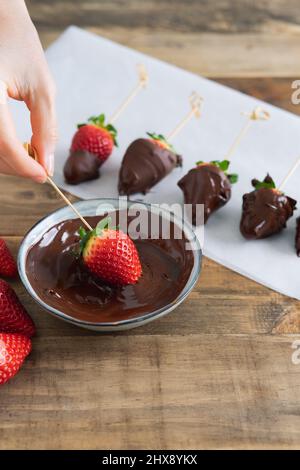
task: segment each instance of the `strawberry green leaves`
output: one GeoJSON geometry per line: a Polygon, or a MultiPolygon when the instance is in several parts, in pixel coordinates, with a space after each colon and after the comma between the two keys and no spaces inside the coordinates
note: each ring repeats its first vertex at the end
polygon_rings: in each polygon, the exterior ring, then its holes
{"type": "Polygon", "coordinates": [[[147,132],[147,135],[152,138],[152,139],[161,141],[167,144],[168,144],[168,143],[165,137],[161,134],[159,134],[147,132]]]}
{"type": "Polygon", "coordinates": [[[238,174],[231,174],[227,175],[227,176],[231,184],[234,184],[238,182],[238,174]]]}
{"type": "Polygon", "coordinates": [[[99,127],[105,127],[105,116],[103,113],[98,116],[91,116],[88,120],[89,123],[96,125],[99,127]]]}
{"type": "MultiPolygon", "coordinates": [[[[230,161],[228,160],[222,160],[224,161],[217,160],[214,160],[209,162],[209,164],[215,165],[217,167],[222,171],[224,172],[224,173],[228,178],[231,184],[234,184],[238,182],[238,175],[236,174],[228,174],[228,172],[227,171],[230,165],[230,161]]],[[[201,165],[205,163],[204,161],[199,161],[195,163],[197,166],[201,165]]]]}
{"type": "Polygon", "coordinates": [[[215,161],[211,161],[210,163],[216,166],[221,169],[224,173],[228,170],[230,163],[228,160],[219,161],[217,160],[213,160],[215,161]]]}
{"type": "Polygon", "coordinates": [[[84,249],[86,244],[93,233],[93,231],[87,232],[84,227],[80,227],[79,230],[80,241],[79,248],[79,253],[75,253],[81,255],[84,249]]]}
{"type": "Polygon", "coordinates": [[[159,134],[147,132],[147,135],[152,139],[156,141],[173,152],[176,153],[176,152],[173,146],[167,140],[162,134],[159,134]]]}
{"type": "Polygon", "coordinates": [[[112,219],[111,217],[107,217],[103,219],[96,225],[95,232],[96,235],[101,237],[103,233],[104,230],[111,229],[116,229],[111,227],[112,219]]]}
{"type": "Polygon", "coordinates": [[[267,175],[263,181],[258,181],[260,180],[254,179],[252,181],[252,185],[255,189],[259,189],[263,188],[268,189],[276,189],[276,186],[274,181],[270,175],[268,173],[267,175]]]}
{"type": "MultiPolygon", "coordinates": [[[[115,146],[118,147],[117,136],[117,129],[111,124],[105,124],[105,113],[104,115],[103,113],[98,116],[91,116],[88,120],[88,124],[94,125],[100,128],[107,130],[110,134],[113,140],[115,146]]],[[[79,128],[84,126],[87,124],[85,123],[81,124],[80,123],[77,127],[79,128]]]]}

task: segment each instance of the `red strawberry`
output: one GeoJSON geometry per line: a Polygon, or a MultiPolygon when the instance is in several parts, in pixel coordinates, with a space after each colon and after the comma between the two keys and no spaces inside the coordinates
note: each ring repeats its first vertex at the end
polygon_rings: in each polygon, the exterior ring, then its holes
{"type": "Polygon", "coordinates": [[[99,222],[95,230],[86,234],[84,229],[80,228],[82,254],[83,256],[83,261],[90,271],[96,275],[104,281],[112,284],[121,285],[135,284],[141,276],[142,272],[141,264],[137,250],[132,240],[124,232],[110,228],[111,218],[106,218],[99,222]]]}
{"type": "Polygon", "coordinates": [[[0,385],[2,385],[16,375],[23,363],[25,359],[31,351],[31,340],[27,337],[23,335],[17,334],[12,334],[0,333],[0,385]]]}
{"type": "Polygon", "coordinates": [[[6,281],[0,279],[0,331],[4,332],[13,333],[19,333],[29,337],[33,336],[35,333],[35,326],[32,320],[19,300],[13,289],[9,285],[6,281]]]}
{"type": "Polygon", "coordinates": [[[17,266],[15,261],[4,240],[0,238],[0,275],[7,277],[15,277],[17,274],[17,266]]]}
{"type": "Polygon", "coordinates": [[[147,133],[147,135],[151,138],[150,140],[155,144],[163,148],[173,152],[176,153],[174,148],[173,147],[167,140],[163,135],[154,133],[147,133]]]}
{"type": "Polygon", "coordinates": [[[110,156],[113,150],[113,146],[117,144],[116,138],[117,134],[117,130],[111,124],[105,125],[105,117],[103,113],[99,116],[89,118],[87,124],[80,124],[73,138],[71,146],[71,151],[75,151],[82,150],[87,151],[95,155],[99,158],[101,165],[110,156]]]}

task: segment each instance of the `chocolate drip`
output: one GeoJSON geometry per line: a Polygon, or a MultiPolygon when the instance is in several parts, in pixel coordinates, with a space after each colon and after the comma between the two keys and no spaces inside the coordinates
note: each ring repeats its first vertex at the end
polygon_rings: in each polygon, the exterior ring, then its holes
{"type": "Polygon", "coordinates": [[[191,169],[178,183],[184,194],[184,200],[185,204],[192,204],[192,221],[193,225],[197,224],[196,216],[197,212],[197,205],[202,204],[204,205],[204,223],[206,223],[210,215],[215,211],[226,204],[229,200],[231,196],[231,185],[229,179],[222,170],[215,165],[207,163],[198,165],[196,168],[191,169]]]}
{"type": "MultiPolygon", "coordinates": [[[[247,239],[262,239],[279,232],[286,227],[287,220],[292,216],[296,206],[296,201],[275,189],[273,188],[259,188],[243,196],[242,215],[240,225],[240,230],[243,236],[247,239]]],[[[252,184],[256,185],[256,180],[253,180],[252,184]]]]}
{"type": "MultiPolygon", "coordinates": [[[[174,226],[171,222],[170,239],[137,239],[135,243],[141,260],[143,273],[137,284],[126,286],[110,286],[91,274],[76,255],[78,251],[79,241],[78,230],[81,224],[80,220],[74,219],[62,222],[49,229],[37,243],[29,250],[26,261],[26,270],[30,284],[39,297],[47,304],[75,318],[92,322],[110,322],[123,320],[136,317],[146,313],[150,313],[175,301],[187,283],[193,267],[194,261],[193,253],[186,249],[186,238],[176,239],[174,226]]],[[[94,228],[102,217],[85,217],[94,228]]],[[[133,219],[128,216],[128,224],[133,219]]]]}
{"type": "Polygon", "coordinates": [[[134,140],[128,148],[124,156],[120,170],[119,177],[119,183],[118,187],[120,195],[129,195],[140,192],[145,194],[176,167],[181,166],[182,162],[181,157],[170,150],[164,148],[158,144],[156,144],[149,139],[141,139],[134,140]]]}
{"type": "Polygon", "coordinates": [[[71,152],[65,164],[64,169],[64,173],[65,179],[68,184],[75,185],[80,184],[81,182],[93,180],[99,178],[100,174],[99,167],[100,169],[100,163],[98,158],[93,154],[88,151],[80,151],[71,152]]]}

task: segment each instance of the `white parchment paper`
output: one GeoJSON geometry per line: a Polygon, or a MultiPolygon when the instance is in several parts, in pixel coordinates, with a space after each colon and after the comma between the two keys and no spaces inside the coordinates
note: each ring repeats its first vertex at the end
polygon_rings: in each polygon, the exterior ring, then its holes
{"type": "MultiPolygon", "coordinates": [[[[136,138],[144,136],[147,130],[166,134],[174,128],[178,121],[189,109],[188,98],[192,91],[198,91],[205,99],[202,118],[193,120],[183,133],[174,140],[175,149],[184,157],[183,168],[175,170],[147,195],[137,197],[147,202],[164,203],[182,203],[182,193],[177,186],[178,180],[199,160],[222,159],[245,122],[241,115],[242,111],[252,111],[255,106],[261,105],[273,115],[269,122],[255,122],[231,161],[231,171],[239,174],[239,182],[234,187],[231,201],[211,217],[205,229],[204,254],[226,266],[277,291],[296,298],[300,299],[300,261],[294,251],[295,217],[288,222],[288,228],[279,235],[260,241],[245,241],[239,233],[242,194],[251,190],[250,181],[254,176],[262,180],[268,171],[277,182],[281,181],[289,168],[300,154],[300,120],[296,116],[255,99],[190,73],[74,27],[70,27],[63,34],[48,50],[46,55],[58,87],[57,105],[60,137],[56,157],[55,180],[59,186],[84,199],[96,197],[117,197],[118,171],[123,154],[130,142],[136,138]],[[76,124],[84,121],[90,116],[104,112],[109,117],[137,83],[136,63],[144,63],[151,78],[147,90],[140,94],[116,123],[119,133],[119,146],[101,169],[101,179],[72,187],[65,184],[63,177],[63,168],[76,124]]],[[[26,141],[31,137],[27,112],[21,104],[13,102],[12,107],[17,121],[20,138],[26,141]]],[[[288,182],[285,193],[300,201],[300,169],[288,182]]],[[[194,59],[201,62],[201,56],[194,59]]]]}

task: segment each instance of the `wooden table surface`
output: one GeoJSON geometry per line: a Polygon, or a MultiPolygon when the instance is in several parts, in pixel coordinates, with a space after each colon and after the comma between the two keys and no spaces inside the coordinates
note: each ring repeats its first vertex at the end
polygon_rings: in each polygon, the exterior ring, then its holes
{"type": "MultiPolygon", "coordinates": [[[[17,377],[0,390],[0,449],[47,449],[220,448],[298,448],[300,444],[300,366],[293,365],[291,360],[293,340],[300,338],[300,304],[241,276],[205,258],[200,281],[186,302],[170,315],[147,326],[126,333],[101,335],[85,331],[59,321],[43,312],[29,297],[18,280],[12,284],[37,324],[38,334],[34,341],[32,354],[17,377]]],[[[43,44],[47,45],[71,22],[198,73],[213,77],[221,82],[300,114],[300,108],[291,104],[291,81],[300,77],[299,47],[300,43],[300,12],[298,0],[267,0],[263,2],[246,0],[216,0],[212,2],[189,0],[140,1],[136,0],[102,1],[91,0],[37,1],[32,0],[27,3],[41,35],[43,44]]],[[[14,178],[0,177],[0,235],[5,237],[15,254],[25,233],[39,218],[63,205],[51,188],[14,178]]]]}

